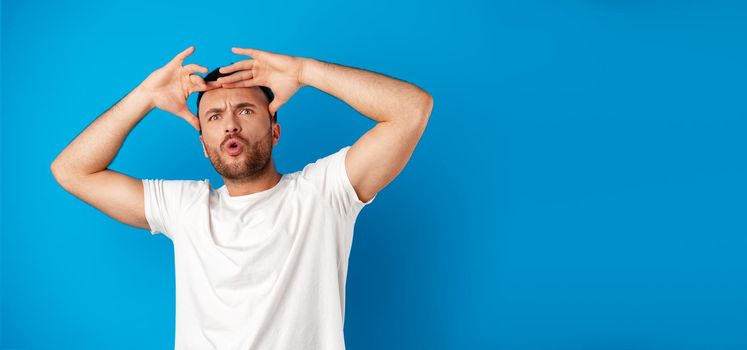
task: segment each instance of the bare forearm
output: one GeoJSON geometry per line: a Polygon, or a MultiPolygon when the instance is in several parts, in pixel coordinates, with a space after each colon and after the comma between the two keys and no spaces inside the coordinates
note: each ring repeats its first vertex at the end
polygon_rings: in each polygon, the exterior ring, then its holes
{"type": "Polygon", "coordinates": [[[328,93],[338,98],[352,107],[362,114],[378,122],[398,121],[417,122],[428,118],[432,107],[432,98],[426,91],[412,84],[373,72],[308,58],[304,58],[300,80],[301,84],[312,86],[328,93]]]}
{"type": "Polygon", "coordinates": [[[72,141],[58,156],[52,164],[52,170],[56,176],[67,178],[89,175],[106,169],[119,151],[125,139],[130,132],[149,111],[153,109],[152,103],[145,92],[138,86],[108,110],[97,118],[72,141]]]}

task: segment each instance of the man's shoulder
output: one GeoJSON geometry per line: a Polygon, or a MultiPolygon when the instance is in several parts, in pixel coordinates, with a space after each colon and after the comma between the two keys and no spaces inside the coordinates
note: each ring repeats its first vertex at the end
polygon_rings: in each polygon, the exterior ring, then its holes
{"type": "Polygon", "coordinates": [[[191,179],[176,179],[154,178],[144,178],[143,181],[156,181],[165,183],[178,184],[197,186],[202,186],[210,184],[210,180],[206,178],[201,180],[191,179]]]}
{"type": "Polygon", "coordinates": [[[157,178],[155,179],[142,179],[142,181],[151,187],[161,188],[165,191],[177,191],[194,192],[204,190],[211,190],[210,179],[197,180],[191,179],[169,179],[157,178]]]}
{"type": "Polygon", "coordinates": [[[300,176],[306,176],[316,171],[321,170],[344,163],[345,156],[348,150],[352,146],[345,146],[324,156],[316,158],[318,159],[305,165],[302,170],[299,170],[300,176]]]}

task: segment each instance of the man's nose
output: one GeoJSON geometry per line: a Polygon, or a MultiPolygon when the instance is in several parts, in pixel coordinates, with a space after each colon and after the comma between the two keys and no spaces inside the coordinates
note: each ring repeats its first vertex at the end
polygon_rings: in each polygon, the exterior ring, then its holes
{"type": "Polygon", "coordinates": [[[228,133],[237,133],[241,131],[240,125],[238,121],[233,118],[226,118],[229,120],[226,126],[225,132],[228,133]]]}

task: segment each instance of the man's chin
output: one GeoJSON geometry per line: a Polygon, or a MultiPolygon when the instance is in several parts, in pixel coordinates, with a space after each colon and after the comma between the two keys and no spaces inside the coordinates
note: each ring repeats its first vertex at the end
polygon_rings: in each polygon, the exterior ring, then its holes
{"type": "Polygon", "coordinates": [[[242,151],[241,153],[234,155],[232,155],[225,151],[220,152],[219,154],[223,161],[229,161],[229,162],[237,159],[244,158],[247,153],[246,151],[242,151]]]}
{"type": "Polygon", "coordinates": [[[241,169],[231,167],[230,169],[223,169],[224,171],[221,175],[226,178],[235,180],[245,178],[247,175],[247,171],[246,167],[242,167],[241,169]]]}

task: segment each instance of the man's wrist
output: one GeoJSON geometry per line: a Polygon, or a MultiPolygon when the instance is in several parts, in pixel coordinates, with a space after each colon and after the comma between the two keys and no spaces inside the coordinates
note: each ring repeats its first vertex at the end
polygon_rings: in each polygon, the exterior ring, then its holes
{"type": "Polygon", "coordinates": [[[155,108],[155,103],[153,99],[153,94],[146,88],[141,84],[140,84],[130,93],[130,97],[132,101],[139,105],[145,106],[146,110],[150,111],[155,108]]]}
{"type": "Polygon", "coordinates": [[[323,63],[319,61],[311,58],[301,57],[301,65],[300,65],[298,81],[303,86],[314,86],[314,77],[316,73],[319,69],[319,65],[323,63]]]}

